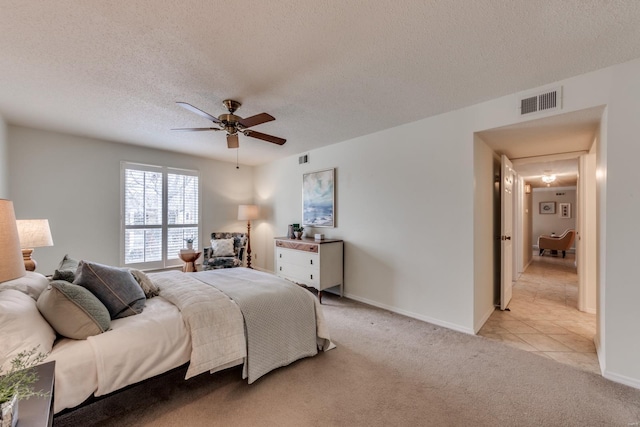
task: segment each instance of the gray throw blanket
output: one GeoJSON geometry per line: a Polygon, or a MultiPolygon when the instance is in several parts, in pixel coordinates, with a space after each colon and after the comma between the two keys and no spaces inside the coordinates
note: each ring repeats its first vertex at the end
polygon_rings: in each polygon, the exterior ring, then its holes
{"type": "Polygon", "coordinates": [[[198,280],[213,286],[223,292],[238,305],[244,317],[247,346],[247,358],[245,362],[243,377],[252,383],[263,375],[274,369],[287,365],[301,358],[315,355],[318,351],[318,344],[316,340],[316,318],[315,297],[305,289],[269,274],[242,268],[227,269],[223,274],[217,274],[213,271],[201,272],[194,275],[198,280]]]}

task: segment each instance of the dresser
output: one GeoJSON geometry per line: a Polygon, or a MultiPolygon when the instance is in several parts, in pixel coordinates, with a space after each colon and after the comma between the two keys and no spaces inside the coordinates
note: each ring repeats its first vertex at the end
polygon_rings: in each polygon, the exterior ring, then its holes
{"type": "Polygon", "coordinates": [[[301,240],[278,237],[275,241],[275,264],[277,276],[287,279],[296,283],[317,289],[319,302],[322,302],[322,291],[331,287],[340,286],[340,296],[343,295],[344,282],[343,265],[343,241],[334,239],[322,240],[317,240],[305,238],[301,240]]]}

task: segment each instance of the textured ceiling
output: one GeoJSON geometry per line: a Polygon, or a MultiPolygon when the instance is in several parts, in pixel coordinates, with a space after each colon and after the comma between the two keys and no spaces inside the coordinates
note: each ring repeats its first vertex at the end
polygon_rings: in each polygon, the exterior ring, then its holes
{"type": "Polygon", "coordinates": [[[235,162],[236,151],[227,149],[221,132],[176,133],[168,130],[175,127],[205,127],[211,123],[175,105],[175,101],[186,101],[216,116],[224,112],[221,101],[229,97],[245,104],[236,113],[244,117],[267,111],[278,120],[255,127],[259,131],[288,139],[283,147],[240,136],[240,163],[258,164],[373,132],[640,57],[640,1],[567,0],[503,1],[490,0],[408,1],[375,0],[325,1],[312,0],[232,1],[64,1],[0,0],[0,114],[10,123],[207,156],[235,162]]]}

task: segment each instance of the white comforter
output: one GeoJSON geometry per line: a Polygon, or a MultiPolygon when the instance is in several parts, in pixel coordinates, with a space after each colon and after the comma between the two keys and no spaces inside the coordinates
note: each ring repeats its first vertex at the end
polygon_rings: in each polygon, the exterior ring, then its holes
{"type": "Polygon", "coordinates": [[[140,314],[111,321],[111,331],[83,340],[63,339],[57,342],[47,360],[56,360],[54,412],[77,406],[93,394],[100,396],[159,374],[182,365],[189,361],[191,346],[190,337],[177,307],[161,297],[155,297],[147,301],[144,311],[140,314]]]}

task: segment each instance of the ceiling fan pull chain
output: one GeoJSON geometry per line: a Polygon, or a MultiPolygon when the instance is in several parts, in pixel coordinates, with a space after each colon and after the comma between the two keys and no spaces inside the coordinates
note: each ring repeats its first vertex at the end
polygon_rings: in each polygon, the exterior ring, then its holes
{"type": "Polygon", "coordinates": [[[238,155],[239,150],[239,146],[237,149],[236,147],[236,169],[239,169],[238,159],[239,153],[238,155]]]}

